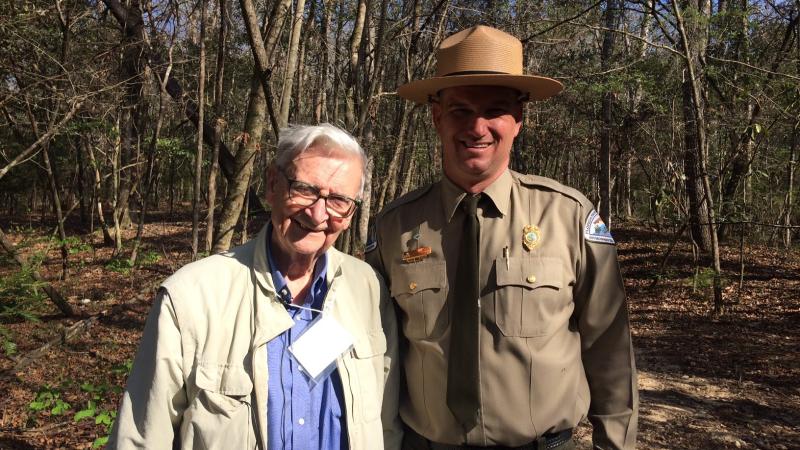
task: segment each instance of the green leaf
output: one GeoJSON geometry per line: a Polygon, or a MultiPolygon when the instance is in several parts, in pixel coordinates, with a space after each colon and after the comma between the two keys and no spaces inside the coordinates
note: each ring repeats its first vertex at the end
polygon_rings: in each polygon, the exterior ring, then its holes
{"type": "Polygon", "coordinates": [[[3,349],[7,356],[12,356],[17,353],[17,347],[15,343],[9,340],[4,340],[3,345],[3,349]]]}
{"type": "Polygon", "coordinates": [[[49,406],[42,401],[34,401],[29,404],[29,409],[35,412],[37,412],[45,409],[49,406]]]}
{"type": "Polygon", "coordinates": [[[94,407],[90,409],[88,408],[87,408],[76,413],[74,417],[74,422],[78,422],[81,420],[88,418],[94,417],[95,411],[94,407]]]}
{"type": "Polygon", "coordinates": [[[57,399],[55,403],[55,405],[51,410],[51,414],[56,415],[61,415],[65,412],[70,409],[71,405],[59,399],[57,399]]]}
{"type": "Polygon", "coordinates": [[[106,426],[110,426],[113,422],[113,418],[111,416],[108,411],[104,411],[102,412],[96,416],[95,420],[95,424],[99,425],[101,424],[106,426]]]}
{"type": "Polygon", "coordinates": [[[93,442],[92,447],[93,449],[100,448],[106,445],[107,441],[108,443],[109,436],[102,436],[104,437],[99,437],[93,442]]]}

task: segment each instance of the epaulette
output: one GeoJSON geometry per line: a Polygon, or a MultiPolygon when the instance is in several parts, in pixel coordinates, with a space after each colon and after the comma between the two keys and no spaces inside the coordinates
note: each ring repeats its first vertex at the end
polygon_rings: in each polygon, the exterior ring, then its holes
{"type": "Polygon", "coordinates": [[[544,188],[568,197],[582,205],[585,215],[588,210],[588,215],[585,217],[583,227],[583,237],[588,242],[614,245],[615,242],[610,231],[595,208],[591,201],[587,198],[579,191],[573,188],[569,187],[549,178],[532,175],[518,174],[512,172],[521,184],[532,187],[544,188]]]}
{"type": "Polygon", "coordinates": [[[545,177],[534,175],[517,173],[512,171],[512,175],[522,184],[526,186],[537,187],[541,187],[561,194],[573,199],[582,205],[588,211],[594,210],[594,205],[586,196],[576,189],[565,185],[555,180],[545,177]]]}
{"type": "Polygon", "coordinates": [[[430,183],[430,184],[414,190],[403,195],[393,200],[387,204],[383,207],[382,211],[379,212],[378,216],[382,216],[394,209],[400,206],[405,204],[410,203],[420,198],[430,191],[434,183],[430,183]]]}

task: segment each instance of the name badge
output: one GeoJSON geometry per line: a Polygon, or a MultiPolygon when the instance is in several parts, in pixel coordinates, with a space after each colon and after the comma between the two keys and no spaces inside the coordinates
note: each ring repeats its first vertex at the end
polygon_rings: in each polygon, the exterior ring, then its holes
{"type": "Polygon", "coordinates": [[[354,341],[353,336],[336,321],[336,319],[327,314],[320,314],[294,343],[287,348],[302,370],[310,378],[311,384],[315,385],[326,378],[335,367],[335,362],[338,357],[352,348],[354,341]]]}

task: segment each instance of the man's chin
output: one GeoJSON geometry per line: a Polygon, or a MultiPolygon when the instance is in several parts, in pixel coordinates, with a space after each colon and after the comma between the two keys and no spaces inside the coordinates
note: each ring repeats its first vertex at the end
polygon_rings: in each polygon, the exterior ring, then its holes
{"type": "Polygon", "coordinates": [[[292,240],[292,250],[299,255],[315,255],[323,253],[327,248],[325,244],[326,236],[321,232],[316,232],[312,233],[306,233],[302,236],[295,236],[297,238],[292,240]]]}

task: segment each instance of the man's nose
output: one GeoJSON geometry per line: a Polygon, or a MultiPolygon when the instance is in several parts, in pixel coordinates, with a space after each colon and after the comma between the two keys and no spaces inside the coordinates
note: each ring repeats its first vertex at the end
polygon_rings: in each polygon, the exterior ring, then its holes
{"type": "Polygon", "coordinates": [[[488,132],[488,124],[489,122],[487,118],[481,115],[475,115],[468,128],[468,132],[474,137],[480,137],[485,136],[488,132]]]}
{"type": "Polygon", "coordinates": [[[326,207],[326,201],[324,197],[319,197],[316,202],[308,206],[305,210],[309,216],[313,219],[315,223],[319,224],[327,220],[329,216],[326,207]]]}

